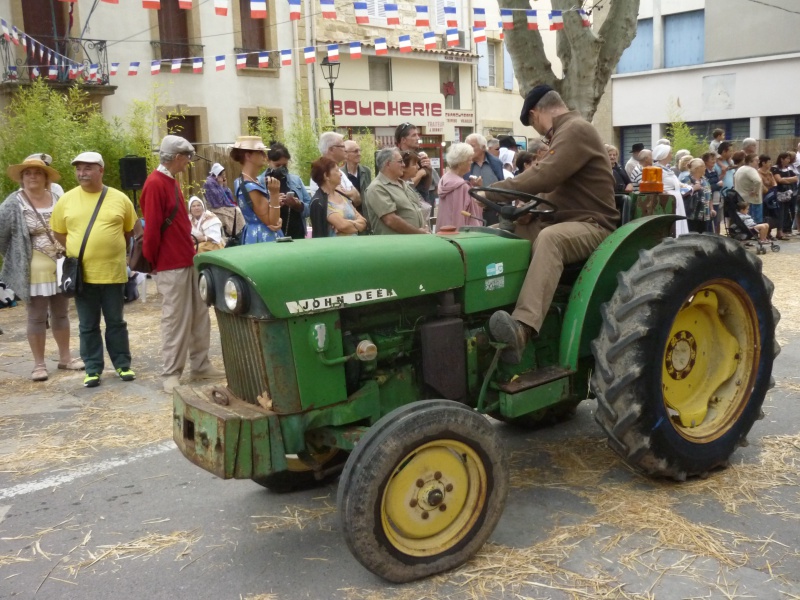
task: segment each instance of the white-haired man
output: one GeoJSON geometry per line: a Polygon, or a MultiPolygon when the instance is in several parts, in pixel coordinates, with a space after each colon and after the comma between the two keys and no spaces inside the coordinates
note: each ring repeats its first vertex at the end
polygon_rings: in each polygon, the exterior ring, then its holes
{"type": "Polygon", "coordinates": [[[758,154],[758,143],[756,139],[748,137],[743,140],[741,149],[746,155],[751,154],[758,154]]]}
{"type": "Polygon", "coordinates": [[[225,373],[212,366],[208,357],[210,342],[210,324],[207,304],[199,296],[197,275],[193,266],[195,251],[191,236],[191,228],[185,200],[175,175],[184,171],[195,156],[194,146],[180,136],[168,135],[163,138],[159,152],[160,164],[148,177],[143,187],[140,201],[145,222],[143,253],[152,266],[159,292],[162,297],[162,312],[161,321],[163,390],[169,394],[178,385],[188,356],[191,370],[191,379],[207,379],[223,377],[225,373]]]}
{"type": "MultiPolygon", "coordinates": [[[[466,137],[465,142],[474,148],[473,161],[470,170],[465,177],[466,180],[472,177],[480,177],[484,186],[489,186],[499,181],[503,181],[505,178],[503,166],[500,159],[488,152],[487,141],[483,135],[474,132],[466,137]]],[[[497,224],[498,220],[498,216],[495,210],[487,208],[484,211],[484,215],[487,225],[497,224]]]]}
{"type": "Polygon", "coordinates": [[[378,174],[367,189],[366,200],[367,213],[371,230],[375,235],[396,234],[412,234],[429,233],[427,217],[420,204],[416,192],[410,183],[403,181],[404,164],[400,151],[395,147],[381,149],[376,156],[376,170],[378,174]]]}
{"type": "MultiPolygon", "coordinates": [[[[334,161],[337,165],[341,166],[346,159],[346,148],[343,135],[335,132],[325,132],[320,136],[318,146],[319,151],[322,157],[326,157],[334,161]]],[[[348,177],[342,177],[341,182],[337,190],[345,196],[349,198],[355,207],[360,207],[362,200],[358,188],[357,190],[348,177]]],[[[311,197],[315,194],[319,187],[312,179],[309,186],[311,197]]]]}

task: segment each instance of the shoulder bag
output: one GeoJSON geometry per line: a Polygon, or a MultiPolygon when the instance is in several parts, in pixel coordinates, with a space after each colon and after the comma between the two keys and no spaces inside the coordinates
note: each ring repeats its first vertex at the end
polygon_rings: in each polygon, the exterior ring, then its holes
{"type": "Polygon", "coordinates": [[[61,291],[66,297],[71,298],[81,294],[83,288],[82,269],[82,260],[89,235],[108,190],[107,186],[103,186],[102,191],[87,228],[82,242],[78,257],[69,257],[64,260],[60,285],[61,291]]]}
{"type": "MultiPolygon", "coordinates": [[[[132,244],[128,261],[128,265],[131,271],[142,273],[152,273],[152,266],[143,254],[143,247],[144,225],[142,219],[137,219],[134,226],[132,244]]],[[[162,235],[173,222],[177,214],[180,201],[179,191],[176,183],[175,191],[176,195],[176,200],[175,207],[161,225],[160,231],[162,235]]]]}

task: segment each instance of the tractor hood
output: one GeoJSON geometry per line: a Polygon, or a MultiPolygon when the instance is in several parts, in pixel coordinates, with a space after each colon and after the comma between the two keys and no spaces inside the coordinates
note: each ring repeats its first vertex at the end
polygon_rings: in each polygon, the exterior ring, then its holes
{"type": "Polygon", "coordinates": [[[429,235],[382,236],[356,236],[345,238],[327,238],[286,242],[253,244],[200,254],[195,257],[195,265],[199,270],[204,265],[214,265],[239,275],[249,282],[274,317],[283,318],[359,305],[431,294],[464,286],[465,265],[458,247],[452,242],[453,238],[471,234],[444,237],[429,235]]]}

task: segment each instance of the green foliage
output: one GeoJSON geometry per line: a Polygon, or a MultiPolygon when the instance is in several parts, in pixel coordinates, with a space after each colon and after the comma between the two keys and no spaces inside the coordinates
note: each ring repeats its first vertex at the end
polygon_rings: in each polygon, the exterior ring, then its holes
{"type": "Polygon", "coordinates": [[[307,102],[302,102],[298,92],[298,109],[293,117],[291,126],[286,136],[286,142],[292,156],[291,171],[299,175],[305,184],[310,181],[310,166],[320,155],[318,148],[319,136],[324,132],[332,129],[332,119],[328,113],[322,112],[316,120],[311,119],[307,102]]]}
{"type": "Polygon", "coordinates": [[[377,150],[377,143],[374,135],[370,133],[361,133],[353,136],[353,140],[358,143],[361,150],[361,165],[368,167],[373,174],[375,173],[375,154],[377,150]]]}
{"type": "Polygon", "coordinates": [[[273,142],[281,139],[277,121],[274,117],[269,116],[263,108],[259,108],[258,118],[249,121],[248,126],[248,131],[249,135],[256,135],[261,137],[264,143],[268,146],[273,142]]]}
{"type": "Polygon", "coordinates": [[[669,111],[669,115],[671,122],[667,127],[667,138],[671,140],[673,151],[675,152],[682,149],[688,150],[692,156],[698,158],[708,151],[708,141],[694,134],[688,124],[684,121],[680,110],[676,105],[669,111]]]}

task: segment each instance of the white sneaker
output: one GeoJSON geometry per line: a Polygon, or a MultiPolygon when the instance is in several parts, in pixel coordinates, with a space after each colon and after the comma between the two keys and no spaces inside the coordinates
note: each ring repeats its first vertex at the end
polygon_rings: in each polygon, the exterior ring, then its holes
{"type": "Polygon", "coordinates": [[[171,375],[166,378],[163,383],[163,389],[165,393],[172,394],[175,388],[180,384],[180,375],[171,375]]]}

